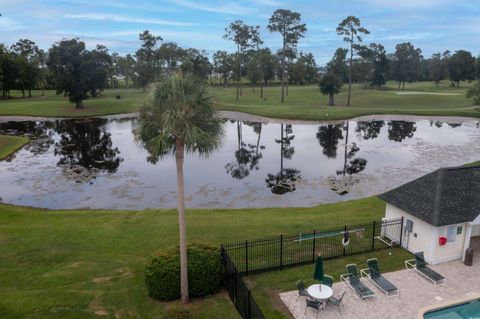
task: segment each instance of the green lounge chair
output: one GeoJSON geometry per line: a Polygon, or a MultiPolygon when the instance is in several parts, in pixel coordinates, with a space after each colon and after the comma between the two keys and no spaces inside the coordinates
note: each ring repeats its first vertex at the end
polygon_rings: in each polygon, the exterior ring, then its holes
{"type": "Polygon", "coordinates": [[[364,269],[360,271],[362,277],[367,280],[371,280],[381,291],[385,293],[387,297],[394,296],[398,296],[399,292],[398,288],[384,277],[383,277],[379,268],[377,258],[372,258],[367,260],[368,268],[364,269]]]}
{"type": "Polygon", "coordinates": [[[340,275],[340,279],[346,283],[356,294],[362,300],[367,298],[374,297],[375,293],[366,286],[360,279],[357,268],[356,264],[346,264],[347,274],[340,275]]]}
{"type": "Polygon", "coordinates": [[[427,264],[425,261],[423,252],[418,252],[414,254],[415,259],[407,260],[405,262],[405,266],[408,271],[415,271],[427,279],[433,282],[434,286],[446,285],[446,279],[441,275],[436,272],[427,266],[427,264]]]}

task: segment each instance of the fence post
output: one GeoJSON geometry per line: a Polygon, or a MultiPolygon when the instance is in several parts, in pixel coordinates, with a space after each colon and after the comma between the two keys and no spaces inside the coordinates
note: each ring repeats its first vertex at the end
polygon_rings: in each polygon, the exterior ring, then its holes
{"type": "Polygon", "coordinates": [[[375,234],[376,226],[376,222],[374,219],[373,223],[372,236],[372,251],[376,250],[375,249],[375,234]]]}
{"type": "Polygon", "coordinates": [[[247,301],[248,299],[247,310],[247,319],[250,319],[251,317],[251,293],[249,289],[248,291],[248,296],[247,301]]]}
{"type": "Polygon", "coordinates": [[[401,223],[400,236],[400,247],[403,248],[403,232],[404,222],[404,218],[402,215],[401,219],[401,223]]]}
{"type": "MultiPolygon", "coordinates": [[[[343,246],[343,255],[345,258],[346,254],[346,248],[347,247],[343,246]]],[[[344,228],[344,235],[347,231],[347,225],[345,225],[344,228]]]]}
{"type": "Polygon", "coordinates": [[[248,263],[248,240],[246,240],[245,243],[245,271],[247,277],[248,275],[249,266],[248,263]]]}
{"type": "Polygon", "coordinates": [[[280,268],[282,271],[283,267],[283,235],[284,234],[280,235],[280,268]]]}
{"type": "Polygon", "coordinates": [[[313,233],[313,242],[312,257],[312,262],[315,262],[315,256],[316,246],[315,248],[316,244],[316,230],[314,230],[313,233]]]}

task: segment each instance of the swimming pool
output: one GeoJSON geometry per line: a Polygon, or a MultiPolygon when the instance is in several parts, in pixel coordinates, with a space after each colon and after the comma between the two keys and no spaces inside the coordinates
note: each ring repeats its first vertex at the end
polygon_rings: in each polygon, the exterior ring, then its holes
{"type": "Polygon", "coordinates": [[[425,319],[480,319],[480,300],[476,299],[478,300],[474,300],[464,303],[460,304],[425,313],[423,317],[425,319]]]}

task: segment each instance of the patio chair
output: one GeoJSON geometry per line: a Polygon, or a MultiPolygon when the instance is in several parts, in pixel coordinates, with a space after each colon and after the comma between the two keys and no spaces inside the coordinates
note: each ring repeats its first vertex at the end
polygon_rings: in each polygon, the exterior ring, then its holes
{"type": "Polygon", "coordinates": [[[341,295],[337,297],[333,297],[333,296],[328,299],[327,303],[336,306],[341,316],[341,307],[339,306],[343,306],[344,308],[343,299],[346,293],[346,291],[344,291],[341,295]]]}
{"type": "Polygon", "coordinates": [[[304,297],[309,297],[308,291],[305,288],[305,286],[302,280],[298,280],[296,284],[296,286],[298,290],[298,295],[296,301],[298,301],[298,297],[299,298],[303,296],[304,297]]]}
{"type": "Polygon", "coordinates": [[[405,266],[408,271],[414,271],[418,273],[427,279],[433,282],[434,286],[446,285],[446,279],[441,275],[427,266],[427,264],[425,261],[423,252],[418,252],[414,254],[415,259],[407,260],[405,262],[405,266]]]}
{"type": "Polygon", "coordinates": [[[332,288],[334,280],[334,278],[330,276],[326,275],[324,275],[324,277],[321,283],[331,288],[332,288]]]}
{"type": "Polygon", "coordinates": [[[368,268],[364,269],[360,271],[362,277],[367,280],[371,280],[381,291],[385,293],[387,297],[394,296],[398,296],[399,292],[398,288],[384,277],[383,277],[379,268],[377,258],[371,258],[367,260],[368,268]]]}
{"type": "Polygon", "coordinates": [[[360,279],[358,274],[357,265],[355,264],[346,264],[347,274],[340,275],[340,279],[346,283],[348,287],[350,287],[356,294],[362,300],[367,298],[374,297],[375,293],[368,288],[360,279]]]}
{"type": "Polygon", "coordinates": [[[308,308],[312,308],[316,310],[317,311],[316,316],[317,319],[318,319],[318,315],[319,311],[322,306],[322,302],[308,298],[306,300],[306,306],[304,314],[306,315],[308,308]]]}

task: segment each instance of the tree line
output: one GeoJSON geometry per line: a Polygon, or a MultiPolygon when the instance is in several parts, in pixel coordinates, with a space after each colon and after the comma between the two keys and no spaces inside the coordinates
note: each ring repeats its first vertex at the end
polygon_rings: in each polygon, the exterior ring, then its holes
{"type": "Polygon", "coordinates": [[[336,30],[337,34],[345,41],[346,47],[338,48],[329,62],[323,67],[318,66],[312,53],[299,51],[298,44],[307,32],[307,26],[302,22],[300,13],[278,8],[268,20],[267,31],[279,34],[281,38],[280,49],[274,51],[264,46],[259,25],[248,25],[239,19],[226,27],[224,38],[235,43],[236,52],[218,51],[210,57],[206,51],[193,48],[183,48],[173,42],[164,42],[162,38],[145,30],[138,36],[142,46],[134,53],[123,56],[116,53],[110,53],[106,46],[98,45],[92,50],[86,49],[85,43],[77,39],[62,39],[46,51],[40,49],[32,40],[22,39],[9,47],[0,44],[0,89],[2,98],[10,98],[12,89],[21,91],[23,97],[31,97],[31,90],[38,89],[53,89],[67,97],[79,108],[83,107],[82,101],[87,98],[94,98],[107,87],[140,87],[144,92],[149,84],[174,71],[180,70],[185,74],[191,74],[202,80],[209,80],[210,84],[229,85],[232,81],[236,82],[236,97],[238,101],[243,92],[242,83],[248,82],[254,90],[260,86],[260,97],[263,98],[264,88],[274,82],[282,85],[281,102],[288,96],[288,87],[292,84],[298,85],[319,83],[321,91],[329,97],[329,104],[334,105],[334,97],[344,83],[348,83],[348,94],[347,105],[351,105],[351,83],[361,84],[365,88],[379,89],[389,80],[395,80],[400,89],[404,89],[406,83],[421,81],[433,81],[437,85],[444,80],[450,80],[453,86],[459,86],[461,81],[478,79],[480,75],[480,59],[465,50],[438,52],[427,58],[423,56],[421,49],[408,42],[398,44],[393,53],[388,53],[382,44],[377,43],[363,44],[363,37],[370,34],[357,17],[350,16],[340,22],[336,30]]]}

